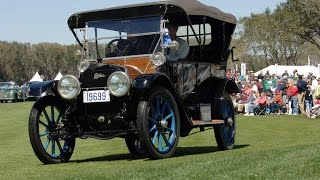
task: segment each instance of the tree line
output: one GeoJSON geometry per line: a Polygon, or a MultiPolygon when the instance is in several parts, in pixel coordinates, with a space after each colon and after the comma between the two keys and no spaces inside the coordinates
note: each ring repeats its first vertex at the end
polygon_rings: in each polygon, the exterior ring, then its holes
{"type": "MultiPolygon", "coordinates": [[[[320,63],[320,5],[319,0],[288,0],[285,2],[281,3],[272,11],[268,9],[261,13],[256,14],[252,14],[248,17],[243,17],[238,20],[237,28],[231,45],[236,47],[235,54],[240,61],[237,63],[247,63],[247,68],[256,71],[273,64],[286,65],[306,65],[308,55],[312,64],[316,65],[320,63]]],[[[44,75],[44,80],[50,80],[54,78],[58,72],[65,74],[74,74],[76,71],[76,65],[78,61],[75,51],[80,48],[76,45],[63,45],[52,43],[42,43],[36,44],[0,41],[0,81],[8,81],[13,80],[21,84],[31,79],[35,72],[39,71],[39,74],[44,75]]],[[[235,64],[229,62],[229,67],[232,68],[235,64]]]]}
{"type": "Polygon", "coordinates": [[[54,43],[44,43],[34,44],[26,43],[10,42],[0,41],[0,81],[14,81],[21,84],[30,80],[37,71],[39,74],[44,76],[44,80],[53,80],[59,71],[63,74],[75,73],[78,60],[76,56],[75,52],[78,47],[75,45],[62,45],[54,43]]]}
{"type": "Polygon", "coordinates": [[[281,3],[272,11],[268,9],[261,13],[256,14],[252,14],[248,17],[243,17],[238,20],[237,28],[232,45],[236,47],[236,53],[241,63],[247,63],[247,68],[256,71],[273,64],[286,65],[307,65],[309,56],[311,61],[310,64],[316,65],[320,63],[320,5],[319,0],[288,0],[285,2],[281,3]]]}

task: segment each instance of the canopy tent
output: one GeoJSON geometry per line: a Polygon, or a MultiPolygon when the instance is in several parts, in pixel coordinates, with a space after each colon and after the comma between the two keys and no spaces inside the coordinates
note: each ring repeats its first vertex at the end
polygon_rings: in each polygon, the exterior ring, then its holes
{"type": "Polygon", "coordinates": [[[33,76],[29,82],[42,81],[43,81],[43,80],[37,71],[34,76],[33,76]]]}
{"type": "Polygon", "coordinates": [[[60,73],[62,72],[59,72],[54,79],[55,80],[59,80],[64,76],[60,73]]]}
{"type": "Polygon", "coordinates": [[[305,77],[309,75],[309,73],[312,73],[314,76],[319,77],[320,75],[320,73],[319,68],[316,67],[311,65],[299,66],[289,66],[279,65],[275,64],[277,65],[271,65],[265,68],[254,73],[255,76],[258,76],[261,72],[264,76],[268,70],[270,74],[282,75],[285,71],[286,69],[289,74],[289,75],[293,75],[293,71],[296,69],[299,75],[304,75],[305,77]]]}

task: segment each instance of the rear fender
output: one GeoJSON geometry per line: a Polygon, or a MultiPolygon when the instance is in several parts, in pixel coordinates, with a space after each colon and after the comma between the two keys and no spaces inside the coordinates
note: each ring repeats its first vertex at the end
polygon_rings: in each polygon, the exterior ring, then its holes
{"type": "Polygon", "coordinates": [[[230,94],[239,93],[240,91],[237,86],[233,79],[225,79],[213,78],[210,82],[214,87],[211,88],[213,95],[214,100],[212,106],[212,112],[213,116],[220,118],[222,118],[223,111],[222,102],[226,96],[229,96],[230,94]]]}

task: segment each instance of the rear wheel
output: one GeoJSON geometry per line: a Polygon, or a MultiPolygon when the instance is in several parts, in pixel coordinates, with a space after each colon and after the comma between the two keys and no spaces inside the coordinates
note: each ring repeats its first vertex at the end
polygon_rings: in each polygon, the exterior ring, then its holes
{"type": "Polygon", "coordinates": [[[34,105],[31,111],[29,119],[29,136],[32,147],[35,153],[39,160],[45,164],[49,164],[56,163],[66,162],[70,159],[74,149],[75,143],[75,138],[68,134],[66,125],[62,121],[63,115],[66,109],[63,104],[59,101],[53,96],[46,96],[39,99],[34,105]]]}
{"type": "Polygon", "coordinates": [[[141,101],[138,106],[137,117],[137,123],[139,138],[141,139],[142,145],[146,153],[150,158],[155,159],[167,158],[172,156],[175,152],[180,134],[180,120],[178,108],[174,98],[168,90],[162,87],[157,87],[150,90],[146,97],[141,101]]]}
{"type": "Polygon", "coordinates": [[[128,135],[125,139],[126,144],[129,151],[132,155],[142,155],[144,154],[144,150],[142,146],[141,147],[141,142],[139,138],[138,139],[138,135],[128,135]]]}
{"type": "Polygon", "coordinates": [[[235,114],[232,101],[228,93],[227,95],[227,92],[222,102],[222,106],[221,104],[222,110],[222,118],[225,122],[222,124],[216,125],[214,126],[214,130],[216,141],[220,150],[228,150],[233,148],[235,142],[236,128],[235,114]]]}

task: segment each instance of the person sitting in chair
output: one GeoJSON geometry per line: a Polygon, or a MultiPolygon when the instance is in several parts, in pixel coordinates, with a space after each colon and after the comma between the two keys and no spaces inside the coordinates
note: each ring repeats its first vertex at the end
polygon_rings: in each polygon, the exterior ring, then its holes
{"type": "Polygon", "coordinates": [[[188,55],[190,48],[187,42],[181,38],[176,35],[179,25],[175,22],[173,20],[169,20],[169,23],[165,26],[168,28],[171,41],[177,41],[179,44],[179,48],[178,50],[168,49],[166,56],[168,61],[175,61],[185,59],[188,55]]]}
{"type": "Polygon", "coordinates": [[[271,111],[272,113],[276,113],[276,110],[278,110],[278,114],[280,114],[281,111],[285,105],[283,101],[282,95],[280,91],[279,90],[275,90],[275,94],[272,100],[271,101],[271,111]]]}

